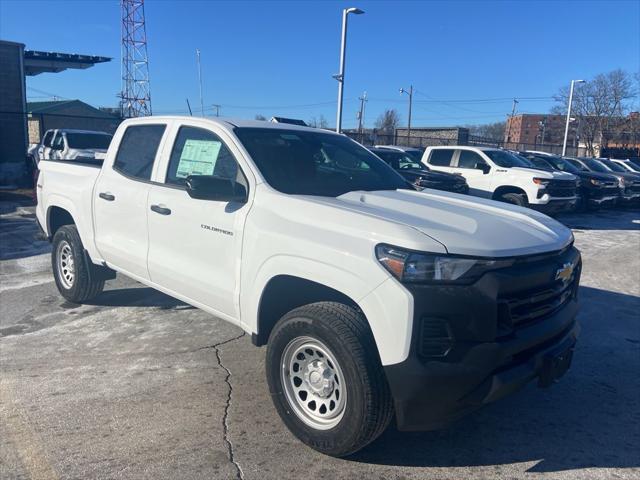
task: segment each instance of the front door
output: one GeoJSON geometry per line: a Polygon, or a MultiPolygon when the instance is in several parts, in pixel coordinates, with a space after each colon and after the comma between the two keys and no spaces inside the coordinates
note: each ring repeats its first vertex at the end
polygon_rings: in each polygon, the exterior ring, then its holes
{"type": "Polygon", "coordinates": [[[489,164],[476,152],[469,150],[459,149],[457,157],[457,166],[458,172],[462,173],[466,180],[469,186],[471,195],[489,198],[493,195],[492,183],[492,177],[489,164]],[[488,169],[483,172],[482,167],[488,169]]]}
{"type": "Polygon", "coordinates": [[[235,319],[239,318],[237,293],[240,277],[240,262],[244,221],[249,208],[248,203],[202,200],[191,198],[185,189],[185,178],[190,175],[212,175],[235,180],[248,187],[246,179],[231,151],[219,135],[207,127],[182,126],[178,130],[168,161],[165,175],[152,185],[148,200],[149,238],[148,269],[152,281],[178,294],[212,309],[229,318],[235,319]]]}

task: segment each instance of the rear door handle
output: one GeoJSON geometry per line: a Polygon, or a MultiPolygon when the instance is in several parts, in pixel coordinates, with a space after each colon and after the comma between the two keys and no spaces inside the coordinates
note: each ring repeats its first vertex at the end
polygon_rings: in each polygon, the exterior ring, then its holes
{"type": "Polygon", "coordinates": [[[169,215],[171,214],[171,210],[169,208],[163,207],[159,205],[152,205],[151,204],[150,209],[155,212],[162,215],[169,215]]]}
{"type": "Polygon", "coordinates": [[[113,201],[115,200],[115,196],[112,194],[108,192],[101,192],[100,194],[99,192],[99,197],[105,200],[109,201],[113,201]]]}

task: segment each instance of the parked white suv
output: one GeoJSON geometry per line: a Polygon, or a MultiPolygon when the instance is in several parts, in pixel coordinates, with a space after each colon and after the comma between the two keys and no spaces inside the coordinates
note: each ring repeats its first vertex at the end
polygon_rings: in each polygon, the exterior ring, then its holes
{"type": "Polygon", "coordinates": [[[37,220],[53,243],[52,271],[60,294],[72,302],[97,302],[106,281],[118,272],[204,310],[245,330],[256,345],[267,345],[265,366],[271,397],[286,426],[305,443],[322,452],[339,456],[355,452],[380,435],[394,416],[400,430],[436,429],[537,379],[539,386],[549,386],[568,370],[579,327],[576,320],[581,260],[570,230],[553,219],[532,210],[449,192],[417,189],[375,155],[348,137],[327,131],[288,124],[188,117],[145,117],[122,122],[101,166],[77,162],[42,161],[38,186],[37,220]]]}
{"type": "Polygon", "coordinates": [[[538,170],[524,158],[505,150],[491,148],[464,146],[433,146],[427,148],[421,161],[432,169],[450,173],[458,173],[465,177],[470,188],[469,194],[531,208],[547,213],[574,210],[577,200],[577,178],[570,173],[538,170]]]}

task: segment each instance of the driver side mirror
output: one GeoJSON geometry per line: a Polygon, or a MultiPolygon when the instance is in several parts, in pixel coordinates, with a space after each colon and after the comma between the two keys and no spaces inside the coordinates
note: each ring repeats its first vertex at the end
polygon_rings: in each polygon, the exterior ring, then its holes
{"type": "Polygon", "coordinates": [[[246,203],[247,199],[247,191],[245,187],[234,180],[215,176],[203,175],[189,175],[185,182],[186,190],[190,197],[197,199],[230,202],[246,203]]]}
{"type": "Polygon", "coordinates": [[[480,161],[476,162],[476,163],[474,168],[482,171],[484,173],[482,174],[487,174],[490,172],[491,168],[487,163],[480,161]]]}

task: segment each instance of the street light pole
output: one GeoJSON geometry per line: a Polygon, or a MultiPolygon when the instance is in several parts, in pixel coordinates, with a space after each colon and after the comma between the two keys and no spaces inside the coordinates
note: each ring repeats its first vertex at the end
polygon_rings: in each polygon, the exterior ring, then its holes
{"type": "Polygon", "coordinates": [[[198,68],[199,90],[200,98],[201,110],[201,114],[204,118],[204,108],[203,104],[202,85],[201,67],[200,54],[200,50],[196,49],[197,60],[198,68]]]}
{"type": "Polygon", "coordinates": [[[568,108],[566,120],[565,130],[563,143],[562,154],[563,158],[566,154],[567,141],[568,137],[569,126],[571,119],[571,113],[572,103],[574,88],[575,83],[584,83],[584,80],[571,80],[569,100],[568,101],[568,108]]]}
{"type": "Polygon", "coordinates": [[[360,14],[366,13],[358,8],[351,7],[353,8],[347,8],[343,10],[342,21],[341,53],[340,56],[340,70],[338,74],[333,76],[338,82],[338,104],[337,109],[336,130],[337,134],[341,132],[342,122],[343,96],[343,91],[345,71],[346,48],[347,32],[347,18],[349,13],[360,14]]]}
{"type": "Polygon", "coordinates": [[[413,87],[414,86],[410,85],[410,89],[408,91],[403,88],[400,88],[400,94],[404,93],[408,94],[409,98],[408,123],[408,129],[407,146],[410,146],[411,129],[411,125],[412,105],[413,91],[413,87]]]}

